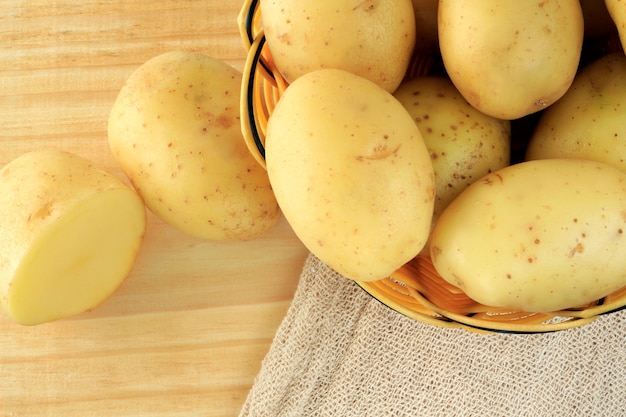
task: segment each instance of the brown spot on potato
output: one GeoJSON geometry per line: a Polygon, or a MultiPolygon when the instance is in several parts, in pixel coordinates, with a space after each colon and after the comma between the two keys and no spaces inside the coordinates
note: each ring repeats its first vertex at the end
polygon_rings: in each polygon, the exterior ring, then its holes
{"type": "Polygon", "coordinates": [[[222,114],[218,116],[216,121],[222,128],[226,129],[230,128],[233,124],[233,120],[231,116],[224,114],[222,114]]]}
{"type": "Polygon", "coordinates": [[[379,160],[387,158],[397,154],[402,145],[399,145],[391,150],[390,151],[388,145],[381,144],[374,147],[371,151],[369,155],[360,155],[356,156],[356,160],[360,161],[369,160],[379,160]]]}
{"type": "Polygon", "coordinates": [[[51,202],[47,202],[42,206],[34,213],[30,215],[29,215],[27,220],[28,222],[36,220],[44,219],[48,217],[52,214],[53,208],[53,203],[51,202]]]}
{"type": "Polygon", "coordinates": [[[464,290],[465,286],[463,281],[458,275],[453,273],[452,276],[453,281],[456,286],[461,289],[464,290]]]}
{"type": "Polygon", "coordinates": [[[482,182],[486,185],[493,185],[498,179],[501,184],[503,181],[503,179],[501,175],[497,173],[491,173],[482,180],[482,182]]]}
{"type": "Polygon", "coordinates": [[[440,248],[436,246],[431,246],[430,251],[431,258],[433,262],[436,260],[441,253],[442,252],[440,248]]]}
{"type": "Polygon", "coordinates": [[[577,243],[570,251],[568,255],[569,258],[573,258],[576,254],[579,254],[584,252],[584,247],[581,243],[577,243]]]}

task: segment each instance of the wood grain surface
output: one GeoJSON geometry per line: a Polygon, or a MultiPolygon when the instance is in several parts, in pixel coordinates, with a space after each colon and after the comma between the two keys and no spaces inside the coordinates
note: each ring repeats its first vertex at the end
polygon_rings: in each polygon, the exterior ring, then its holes
{"type": "MultiPolygon", "coordinates": [[[[0,315],[0,416],[237,416],[275,333],[290,304],[307,253],[283,219],[274,229],[257,240],[242,242],[208,242],[185,236],[150,215],[146,238],[134,270],[118,291],[94,310],[69,319],[32,327],[19,326],[0,315]]],[[[123,178],[108,148],[105,129],[110,108],[125,79],[142,63],[159,53],[182,49],[202,52],[220,59],[242,71],[245,55],[236,20],[242,3],[236,0],[0,0],[0,166],[29,150],[48,148],[64,149],[90,159],[123,178]]]]}

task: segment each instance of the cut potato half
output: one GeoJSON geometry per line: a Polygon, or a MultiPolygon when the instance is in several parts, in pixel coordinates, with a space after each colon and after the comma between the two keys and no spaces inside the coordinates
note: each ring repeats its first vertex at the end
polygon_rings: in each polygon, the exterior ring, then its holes
{"type": "Polygon", "coordinates": [[[0,303],[8,316],[20,324],[35,325],[78,314],[93,308],[109,297],[130,273],[141,245],[146,225],[146,209],[141,199],[132,189],[117,178],[78,156],[58,151],[39,151],[22,155],[0,170],[0,253],[0,303]]]}

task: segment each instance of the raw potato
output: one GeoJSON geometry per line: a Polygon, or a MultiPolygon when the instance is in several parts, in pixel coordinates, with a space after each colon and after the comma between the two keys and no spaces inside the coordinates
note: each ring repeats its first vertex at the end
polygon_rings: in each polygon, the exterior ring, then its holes
{"type": "Polygon", "coordinates": [[[412,0],[398,0],[383,2],[376,0],[338,0],[332,1],[304,0],[262,0],[260,4],[267,43],[277,67],[288,82],[292,82],[303,74],[322,68],[336,68],[345,70],[367,78],[391,92],[399,85],[408,67],[415,43],[415,21],[412,0]]]}
{"type": "Polygon", "coordinates": [[[547,108],[565,93],[573,81],[581,55],[584,31],[582,11],[579,0],[530,1],[492,0],[473,1],[464,0],[441,0],[439,4],[438,27],[442,58],[448,74],[456,86],[469,103],[484,113],[500,119],[516,119],[547,108]]]}
{"type": "Polygon", "coordinates": [[[310,251],[347,278],[362,281],[373,281],[383,279],[418,254],[425,244],[430,230],[434,198],[434,175],[431,161],[418,128],[402,105],[389,93],[370,81],[343,70],[326,69],[309,73],[299,78],[288,87],[269,119],[266,138],[266,159],[269,176],[283,213],[297,235],[310,251]]]}
{"type": "Polygon", "coordinates": [[[489,173],[509,165],[510,161],[510,137],[511,131],[510,122],[493,118],[478,111],[465,100],[451,82],[446,77],[420,77],[404,81],[394,94],[412,116],[422,135],[431,157],[435,173],[436,195],[433,218],[434,223],[445,207],[469,185],[489,173]]]}
{"type": "Polygon", "coordinates": [[[176,51],[163,54],[146,62],[131,75],[121,90],[111,112],[109,122],[109,141],[112,152],[150,210],[165,222],[186,233],[200,238],[218,240],[254,238],[270,229],[279,220],[280,212],[265,170],[258,164],[247,148],[240,129],[239,94],[242,77],[241,73],[221,61],[199,53],[176,51]]]}
{"type": "Polygon", "coordinates": [[[622,53],[615,53],[603,57],[587,65],[579,74],[565,96],[542,114],[529,143],[526,154],[526,159],[571,158],[590,159],[607,163],[626,172],[626,97],[626,56],[622,53]]]}
{"type": "Polygon", "coordinates": [[[18,157],[0,170],[0,235],[5,237],[0,244],[0,305],[10,318],[23,325],[35,325],[78,314],[95,307],[110,296],[130,273],[141,245],[146,225],[146,212],[144,204],[135,192],[113,175],[95,166],[90,162],[75,155],[59,151],[35,151],[18,157]]]}
{"type": "Polygon", "coordinates": [[[431,254],[434,266],[444,279],[462,289],[468,296],[485,305],[508,308],[515,311],[546,312],[579,306],[601,298],[626,285],[626,174],[606,164],[588,160],[555,159],[530,161],[510,166],[489,175],[470,186],[444,211],[434,228],[431,243],[431,254]]]}

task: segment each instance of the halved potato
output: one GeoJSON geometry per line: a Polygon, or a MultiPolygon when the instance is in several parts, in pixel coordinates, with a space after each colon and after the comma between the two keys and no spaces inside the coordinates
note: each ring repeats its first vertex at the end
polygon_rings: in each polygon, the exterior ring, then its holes
{"type": "Polygon", "coordinates": [[[142,201],[134,191],[112,174],[97,167],[89,161],[75,155],[60,151],[35,151],[20,156],[0,170],[0,242],[0,306],[14,321],[26,325],[35,325],[78,314],[96,306],[109,297],[130,273],[141,245],[146,225],[146,210],[142,201]]]}

